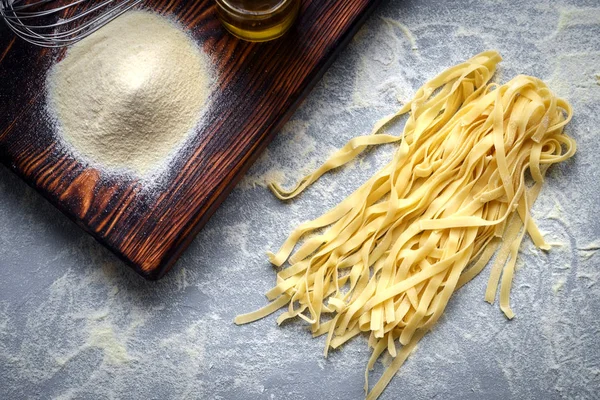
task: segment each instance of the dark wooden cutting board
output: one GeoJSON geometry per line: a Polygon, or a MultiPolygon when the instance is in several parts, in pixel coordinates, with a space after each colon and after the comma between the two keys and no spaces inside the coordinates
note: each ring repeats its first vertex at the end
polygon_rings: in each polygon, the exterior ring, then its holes
{"type": "Polygon", "coordinates": [[[287,120],[339,51],[352,36],[376,4],[377,0],[303,0],[299,18],[290,32],[276,41],[265,43],[250,43],[239,40],[226,32],[217,19],[213,1],[145,1],[143,8],[174,16],[192,33],[212,59],[217,74],[217,87],[203,129],[194,133],[191,148],[166,171],[160,190],[148,191],[140,181],[102,172],[75,158],[60,146],[53,128],[45,116],[45,82],[47,71],[64,50],[38,48],[14,37],[3,23],[0,30],[0,160],[59,209],[146,278],[158,279],[166,273],[274,135],[287,120]]]}

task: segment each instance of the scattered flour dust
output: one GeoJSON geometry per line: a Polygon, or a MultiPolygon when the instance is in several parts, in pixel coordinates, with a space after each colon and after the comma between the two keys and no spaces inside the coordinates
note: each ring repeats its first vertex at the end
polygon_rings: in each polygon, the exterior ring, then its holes
{"type": "Polygon", "coordinates": [[[558,280],[552,287],[553,292],[556,294],[561,290],[562,290],[565,283],[565,280],[561,278],[561,279],[558,280]]]}
{"type": "Polygon", "coordinates": [[[279,135],[282,139],[282,147],[278,152],[284,155],[286,159],[275,157],[278,155],[272,154],[267,148],[263,153],[256,164],[256,167],[250,170],[242,179],[238,187],[242,188],[267,187],[269,183],[275,182],[290,185],[294,183],[297,179],[310,172],[319,164],[314,154],[317,149],[317,143],[314,137],[308,133],[309,126],[306,122],[298,120],[294,120],[287,123],[279,135]]]}
{"type": "Polygon", "coordinates": [[[143,176],[163,165],[166,161],[183,142],[200,120],[211,89],[211,77],[208,58],[184,31],[170,20],[150,12],[134,11],[125,14],[71,47],[63,60],[55,65],[48,77],[48,103],[65,140],[75,152],[104,167],[130,171],[143,176]]]}
{"type": "Polygon", "coordinates": [[[130,398],[134,392],[136,398],[208,398],[202,375],[208,367],[205,357],[205,345],[216,333],[211,331],[209,317],[195,316],[178,328],[157,324],[164,316],[164,307],[169,308],[168,314],[178,307],[176,300],[185,290],[178,283],[178,273],[157,285],[149,285],[126,271],[118,263],[110,263],[99,269],[97,264],[83,267],[84,273],[79,268],[71,269],[44,290],[43,298],[30,297],[24,308],[25,312],[19,320],[12,317],[6,303],[0,303],[0,398],[22,398],[23,393],[37,393],[44,386],[44,398],[68,399],[87,398],[130,398]],[[143,332],[157,334],[154,340],[142,340],[143,332]],[[55,379],[61,380],[59,387],[48,383],[55,379]],[[154,387],[152,382],[160,377],[160,387],[154,387]]]}

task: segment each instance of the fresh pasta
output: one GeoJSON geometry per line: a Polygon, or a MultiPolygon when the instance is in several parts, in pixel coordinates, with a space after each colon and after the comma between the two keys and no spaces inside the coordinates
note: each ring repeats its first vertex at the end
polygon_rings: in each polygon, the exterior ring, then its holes
{"type": "Polygon", "coordinates": [[[315,220],[303,223],[293,231],[277,253],[268,255],[270,260],[278,268],[288,261],[290,265],[278,272],[276,286],[266,293],[271,303],[262,309],[236,318],[236,324],[248,323],[287,306],[286,311],[277,318],[278,323],[297,316],[309,323],[314,336],[326,335],[325,354],[363,332],[369,332],[369,345],[373,349],[365,374],[365,389],[369,400],[379,396],[419,341],[441,316],[452,294],[482,271],[495,254],[484,299],[493,303],[499,289],[500,308],[509,319],[514,316],[509,299],[518,250],[526,232],[540,249],[550,249],[528,212],[540,191],[547,167],[570,158],[576,150],[576,142],[562,131],[573,115],[569,103],[555,96],[540,79],[521,75],[502,85],[489,83],[501,58],[497,52],[486,51],[441,73],[418,90],[413,99],[394,114],[379,121],[369,135],[354,138],[289,191],[273,183],[270,188],[279,199],[286,200],[295,197],[326,172],[349,162],[369,146],[398,141],[399,147],[390,162],[338,205],[315,220]],[[368,373],[385,350],[394,360],[369,392],[368,373]],[[390,123],[405,113],[408,117],[401,136],[379,133],[390,123]],[[313,234],[293,252],[301,237],[313,234]],[[528,170],[532,179],[525,179],[528,170]]]}

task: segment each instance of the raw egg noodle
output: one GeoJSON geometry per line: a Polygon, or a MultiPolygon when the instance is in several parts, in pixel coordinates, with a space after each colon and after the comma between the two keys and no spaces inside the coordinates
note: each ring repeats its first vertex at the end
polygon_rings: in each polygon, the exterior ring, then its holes
{"type": "Polygon", "coordinates": [[[272,183],[271,189],[278,198],[285,200],[295,197],[326,172],[349,162],[369,146],[399,141],[399,147],[390,162],[338,205],[317,219],[302,224],[294,230],[276,254],[269,253],[270,261],[279,268],[288,260],[289,266],[277,272],[277,285],[266,293],[271,304],[255,312],[238,316],[234,322],[241,324],[257,320],[283,307],[288,309],[276,319],[279,324],[296,316],[308,322],[314,336],[326,335],[325,354],[362,332],[370,332],[369,345],[373,350],[364,376],[368,400],[377,398],[423,336],[441,316],[452,294],[482,271],[490,259],[495,255],[485,295],[487,302],[494,302],[499,285],[499,306],[508,318],[513,318],[509,297],[519,247],[526,231],[538,248],[549,249],[529,212],[541,188],[547,166],[569,159],[577,149],[574,140],[562,132],[573,112],[566,101],[556,97],[540,79],[520,75],[503,85],[489,83],[501,58],[497,52],[486,51],[441,73],[418,90],[414,98],[396,113],[378,122],[371,134],[352,139],[315,171],[304,178],[290,191],[272,183]],[[385,350],[394,358],[369,393],[368,373],[385,350]],[[401,137],[380,133],[393,120],[408,112],[408,118],[401,137]],[[306,234],[313,234],[292,254],[297,243],[306,234]],[[528,169],[534,181],[530,186],[524,178],[528,169]]]}

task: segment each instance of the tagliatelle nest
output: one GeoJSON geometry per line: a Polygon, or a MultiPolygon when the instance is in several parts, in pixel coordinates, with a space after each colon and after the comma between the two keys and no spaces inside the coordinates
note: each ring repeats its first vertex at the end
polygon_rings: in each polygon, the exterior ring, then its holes
{"type": "Polygon", "coordinates": [[[366,397],[373,400],[379,396],[419,341],[441,316],[452,294],[482,271],[493,255],[498,251],[490,276],[485,298],[493,303],[500,282],[500,307],[509,319],[514,315],[509,304],[510,291],[519,247],[526,231],[539,248],[549,249],[528,211],[541,189],[547,166],[569,159],[577,149],[574,140],[563,133],[563,127],[571,118],[571,106],[564,100],[556,97],[540,79],[520,75],[503,85],[489,83],[501,58],[497,52],[487,51],[445,71],[418,89],[414,99],[395,114],[377,123],[371,135],[356,137],[289,192],[274,184],[270,187],[279,199],[292,199],[325,173],[352,160],[368,146],[394,142],[400,143],[392,161],[334,208],[315,220],[302,224],[292,232],[277,254],[270,254],[271,263],[280,267],[287,259],[290,265],[277,273],[277,285],[266,294],[272,302],[261,310],[237,317],[235,323],[242,324],[261,318],[287,305],[289,309],[278,318],[278,323],[297,316],[310,323],[314,336],[327,334],[326,349],[335,348],[362,332],[369,332],[373,350],[365,376],[385,349],[395,359],[366,397]],[[409,116],[401,137],[377,133],[389,122],[407,112],[409,116]],[[305,241],[290,258],[292,251],[303,235],[326,228],[324,232],[305,241]],[[535,182],[531,187],[526,186],[525,173],[528,169],[535,182]]]}

